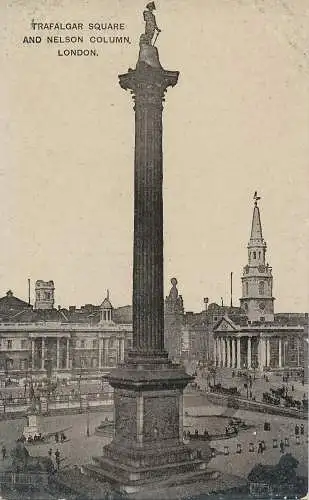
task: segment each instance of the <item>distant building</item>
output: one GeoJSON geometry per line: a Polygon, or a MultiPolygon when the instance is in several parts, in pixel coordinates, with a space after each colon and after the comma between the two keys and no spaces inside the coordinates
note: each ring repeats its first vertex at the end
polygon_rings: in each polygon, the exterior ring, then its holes
{"type": "Polygon", "coordinates": [[[11,291],[7,292],[6,296],[0,298],[0,377],[41,377],[47,374],[47,366],[51,370],[53,375],[64,377],[78,376],[82,373],[86,375],[98,375],[106,373],[118,363],[124,360],[124,353],[131,346],[132,338],[132,322],[126,322],[127,316],[122,314],[125,308],[113,309],[108,292],[106,297],[100,306],[88,304],[79,309],[74,306],[67,308],[54,309],[54,281],[45,282],[38,279],[35,289],[35,307],[15,297],[11,291]]]}
{"type": "Polygon", "coordinates": [[[250,238],[248,245],[248,261],[243,270],[242,281],[242,296],[240,300],[240,307],[229,307],[212,303],[208,304],[208,299],[204,299],[206,309],[199,313],[185,312],[182,298],[178,293],[175,280],[169,295],[165,301],[165,336],[166,346],[172,358],[212,363],[221,367],[257,369],[266,369],[303,368],[307,361],[306,353],[308,349],[308,313],[274,313],[273,280],[272,269],[266,261],[267,246],[263,236],[258,198],[256,195],[254,204],[250,238]]]}
{"type": "Polygon", "coordinates": [[[272,269],[266,261],[266,244],[262,234],[262,228],[258,203],[259,198],[255,198],[250,238],[248,246],[248,262],[244,268],[242,279],[242,296],[240,300],[241,310],[233,317],[227,313],[220,319],[213,329],[214,339],[214,349],[213,356],[215,364],[222,367],[257,369],[262,370],[266,369],[300,368],[304,367],[304,351],[305,325],[308,321],[308,314],[304,313],[274,313],[273,280],[272,269]]]}
{"type": "Polygon", "coordinates": [[[53,280],[46,282],[42,280],[37,280],[35,284],[35,304],[34,309],[53,309],[54,305],[54,291],[55,289],[53,280]]]}

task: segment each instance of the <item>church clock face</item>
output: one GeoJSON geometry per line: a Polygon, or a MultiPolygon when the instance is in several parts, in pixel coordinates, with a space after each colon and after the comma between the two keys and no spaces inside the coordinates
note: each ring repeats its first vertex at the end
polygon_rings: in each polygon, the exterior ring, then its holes
{"type": "Polygon", "coordinates": [[[259,305],[260,310],[264,310],[265,308],[265,302],[260,302],[259,305]]]}
{"type": "Polygon", "coordinates": [[[265,266],[264,265],[260,265],[258,266],[258,270],[260,273],[264,273],[265,271],[265,266]]]}

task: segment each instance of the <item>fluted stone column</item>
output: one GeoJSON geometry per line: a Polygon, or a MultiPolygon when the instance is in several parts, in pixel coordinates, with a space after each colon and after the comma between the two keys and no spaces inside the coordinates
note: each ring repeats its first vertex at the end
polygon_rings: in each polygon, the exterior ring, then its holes
{"type": "Polygon", "coordinates": [[[251,357],[251,337],[248,337],[247,350],[247,366],[250,370],[252,364],[251,357]]]}
{"type": "Polygon", "coordinates": [[[237,338],[237,368],[240,369],[241,367],[241,361],[240,357],[241,359],[240,346],[240,338],[237,338]]]}
{"type": "Polygon", "coordinates": [[[227,346],[227,367],[231,367],[231,347],[230,342],[231,340],[228,336],[226,340],[227,346]]]}
{"type": "Polygon", "coordinates": [[[221,346],[221,342],[219,338],[217,338],[217,344],[218,360],[218,367],[221,367],[222,357],[221,346]]]}
{"type": "Polygon", "coordinates": [[[222,355],[222,367],[225,367],[226,365],[226,351],[225,338],[223,338],[221,339],[222,355]]]}
{"type": "Polygon", "coordinates": [[[56,367],[58,371],[60,367],[60,340],[58,337],[56,340],[56,367]]]}
{"type": "Polygon", "coordinates": [[[233,338],[231,339],[232,345],[232,368],[235,368],[235,356],[236,358],[235,353],[235,339],[233,338]]]}
{"type": "Polygon", "coordinates": [[[70,368],[69,359],[70,359],[69,346],[70,345],[69,338],[67,338],[66,345],[66,369],[69,369],[70,368]]]}
{"type": "Polygon", "coordinates": [[[33,338],[31,341],[31,348],[32,364],[32,370],[36,369],[35,368],[35,341],[33,338]]]}
{"type": "Polygon", "coordinates": [[[278,348],[278,367],[281,368],[282,366],[282,340],[280,337],[278,340],[279,343],[278,348]]]}
{"type": "Polygon", "coordinates": [[[43,370],[45,367],[45,340],[42,336],[41,353],[41,369],[43,370]]]}
{"type": "Polygon", "coordinates": [[[269,367],[270,365],[270,341],[268,338],[266,341],[266,366],[269,367]]]}
{"type": "Polygon", "coordinates": [[[132,71],[118,77],[122,88],[131,90],[135,103],[135,146],[134,191],[134,239],[133,262],[133,349],[129,355],[129,359],[166,358],[167,354],[164,348],[164,307],[163,284],[163,208],[162,185],[163,178],[162,159],[162,115],[164,94],[168,86],[176,85],[178,78],[178,72],[154,69],[140,65],[140,71],[132,71]]]}
{"type": "Polygon", "coordinates": [[[103,343],[103,339],[99,338],[98,341],[98,365],[99,369],[102,368],[102,351],[103,343]]]}

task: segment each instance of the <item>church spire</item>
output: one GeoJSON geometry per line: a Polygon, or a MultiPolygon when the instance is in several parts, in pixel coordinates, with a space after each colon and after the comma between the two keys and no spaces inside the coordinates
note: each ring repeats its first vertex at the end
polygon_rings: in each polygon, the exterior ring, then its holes
{"type": "Polygon", "coordinates": [[[263,242],[262,229],[259,206],[258,207],[258,202],[261,198],[257,195],[257,190],[254,195],[254,205],[252,223],[251,230],[250,243],[256,244],[259,240],[259,242],[263,242]]]}
{"type": "Polygon", "coordinates": [[[273,280],[272,273],[272,269],[266,262],[266,252],[267,246],[262,234],[262,228],[259,208],[258,203],[260,199],[256,191],[253,198],[254,202],[250,239],[248,245],[248,262],[243,271],[242,282],[242,296],[240,300],[241,306],[247,314],[248,319],[252,321],[273,321],[274,317],[274,298],[272,294],[273,280]]]}

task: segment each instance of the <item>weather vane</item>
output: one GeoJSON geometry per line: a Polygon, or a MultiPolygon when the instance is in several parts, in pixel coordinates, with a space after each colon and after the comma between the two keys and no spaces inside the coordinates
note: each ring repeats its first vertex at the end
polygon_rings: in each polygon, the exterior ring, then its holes
{"type": "Polygon", "coordinates": [[[256,207],[257,205],[258,200],[262,199],[260,198],[262,197],[258,196],[257,191],[254,192],[254,196],[253,198],[255,202],[256,207]]]}

